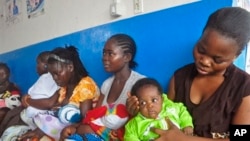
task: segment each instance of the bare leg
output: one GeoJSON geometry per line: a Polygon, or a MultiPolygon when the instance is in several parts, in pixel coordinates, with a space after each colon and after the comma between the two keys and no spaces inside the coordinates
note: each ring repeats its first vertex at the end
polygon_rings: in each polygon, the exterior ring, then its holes
{"type": "Polygon", "coordinates": [[[80,134],[81,135],[87,133],[95,133],[91,128],[90,126],[85,124],[81,124],[77,129],[76,133],[80,134]]]}

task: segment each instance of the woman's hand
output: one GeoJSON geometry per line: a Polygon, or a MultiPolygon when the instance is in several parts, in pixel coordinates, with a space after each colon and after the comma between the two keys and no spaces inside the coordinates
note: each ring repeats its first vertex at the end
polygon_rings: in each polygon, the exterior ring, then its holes
{"type": "Polygon", "coordinates": [[[27,108],[29,106],[28,99],[30,99],[30,95],[26,94],[22,96],[21,102],[23,107],[27,108]]]}
{"type": "Polygon", "coordinates": [[[129,92],[128,94],[128,98],[126,102],[126,109],[131,116],[133,116],[137,114],[139,110],[139,102],[137,97],[135,96],[131,96],[129,92]]]}
{"type": "Polygon", "coordinates": [[[38,128],[35,129],[31,131],[31,130],[23,134],[19,137],[18,138],[17,140],[20,141],[29,141],[27,140],[35,141],[39,141],[45,134],[38,128]]]}
{"type": "Polygon", "coordinates": [[[155,133],[159,135],[159,137],[154,141],[185,141],[185,139],[186,135],[178,128],[167,118],[166,120],[168,124],[169,128],[168,130],[164,130],[155,128],[150,129],[155,133]]]}

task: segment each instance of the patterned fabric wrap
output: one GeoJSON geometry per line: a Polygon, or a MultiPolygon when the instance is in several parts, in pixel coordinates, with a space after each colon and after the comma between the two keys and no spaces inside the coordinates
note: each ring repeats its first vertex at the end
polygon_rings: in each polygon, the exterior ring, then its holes
{"type": "MultiPolygon", "coordinates": [[[[69,104],[71,104],[75,105],[79,107],[80,103],[87,99],[92,99],[94,103],[96,101],[97,101],[100,95],[100,91],[97,85],[92,78],[88,77],[84,77],[78,84],[75,88],[72,95],[69,100],[69,104]]],[[[60,103],[65,99],[66,95],[66,91],[67,91],[66,87],[62,87],[61,89],[60,87],[60,93],[59,91],[60,96],[58,100],[59,104],[60,103]]]]}
{"type": "Polygon", "coordinates": [[[117,104],[111,104],[109,105],[100,107],[92,110],[87,113],[85,118],[83,119],[83,123],[88,124],[89,124],[93,131],[97,134],[104,140],[123,140],[124,128],[124,126],[128,119],[128,113],[127,113],[125,105],[121,104],[115,105],[117,104]]]}
{"type": "Polygon", "coordinates": [[[6,90],[4,92],[0,93],[0,109],[6,107],[10,109],[12,109],[21,105],[20,91],[17,86],[13,83],[10,83],[10,84],[6,90]]]}
{"type": "Polygon", "coordinates": [[[25,133],[29,130],[31,129],[27,126],[23,125],[14,125],[16,126],[12,126],[6,129],[3,133],[0,139],[2,141],[16,141],[20,135],[24,134],[25,133]]]}
{"type": "Polygon", "coordinates": [[[83,135],[75,134],[74,134],[69,137],[64,141],[105,141],[96,134],[92,133],[88,133],[83,135]]]}

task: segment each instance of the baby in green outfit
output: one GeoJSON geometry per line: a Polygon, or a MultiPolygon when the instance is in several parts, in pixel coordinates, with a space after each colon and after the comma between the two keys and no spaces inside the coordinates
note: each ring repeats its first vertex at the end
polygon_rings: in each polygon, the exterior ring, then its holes
{"type": "Polygon", "coordinates": [[[131,96],[136,95],[139,100],[139,111],[137,115],[128,121],[128,122],[125,126],[125,130],[124,141],[148,141],[156,139],[158,135],[150,131],[151,127],[163,129],[168,130],[168,125],[165,118],[168,118],[173,123],[181,130],[185,133],[191,135],[193,134],[193,127],[192,118],[186,108],[182,103],[176,103],[172,101],[167,98],[166,94],[163,94],[163,91],[159,83],[155,79],[149,78],[142,78],[136,82],[133,86],[131,90],[131,96]]]}

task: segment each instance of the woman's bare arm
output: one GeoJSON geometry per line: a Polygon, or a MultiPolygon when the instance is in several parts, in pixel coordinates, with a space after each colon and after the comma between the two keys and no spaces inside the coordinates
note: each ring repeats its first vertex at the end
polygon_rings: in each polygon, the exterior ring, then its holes
{"type": "Polygon", "coordinates": [[[104,97],[105,96],[101,93],[97,102],[96,107],[100,107],[102,104],[104,97]]]}
{"type": "Polygon", "coordinates": [[[174,76],[172,76],[171,80],[170,78],[170,83],[169,83],[167,95],[170,100],[174,100],[175,96],[175,83],[174,76]]]}
{"type": "Polygon", "coordinates": [[[234,117],[233,118],[232,124],[240,125],[243,124],[250,125],[250,95],[249,95],[245,97],[244,97],[241,104],[240,105],[234,117]]]}
{"type": "Polygon", "coordinates": [[[86,117],[85,116],[87,112],[87,111],[92,109],[92,99],[88,99],[84,100],[84,101],[80,103],[80,109],[82,117],[86,117]]]}
{"type": "Polygon", "coordinates": [[[57,102],[59,95],[57,91],[56,90],[55,94],[54,94],[50,97],[49,98],[35,99],[27,98],[24,103],[28,103],[26,104],[36,108],[43,110],[49,110],[54,107],[57,102]]]}

